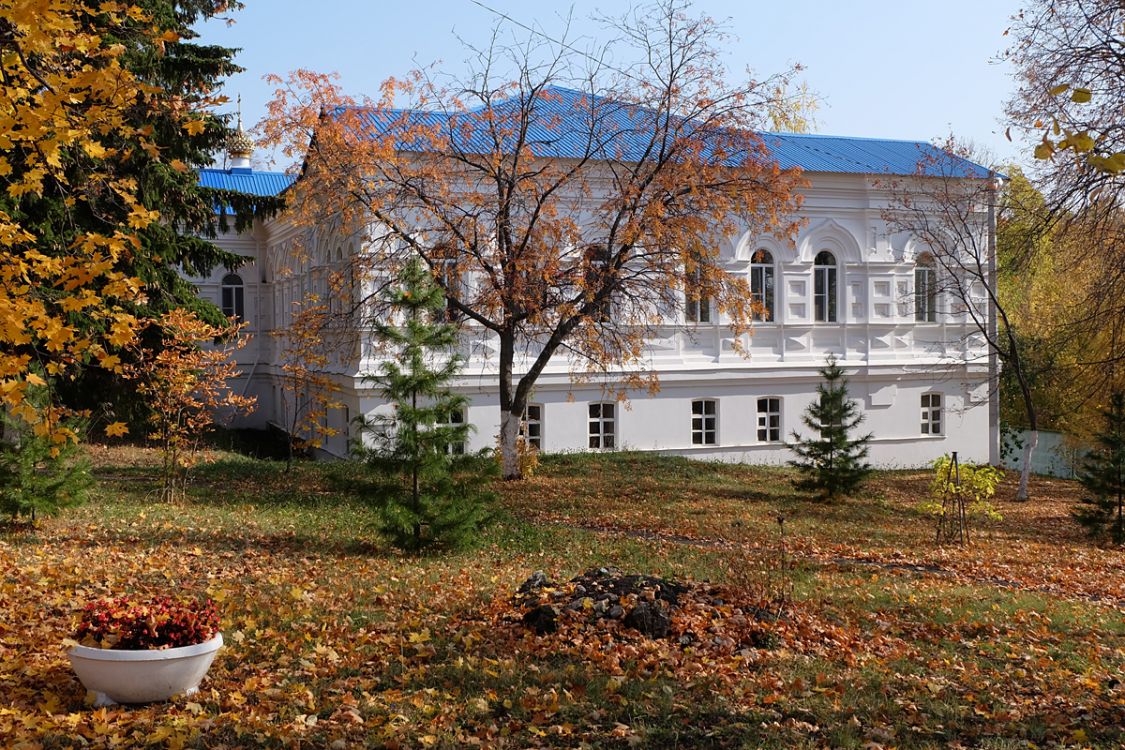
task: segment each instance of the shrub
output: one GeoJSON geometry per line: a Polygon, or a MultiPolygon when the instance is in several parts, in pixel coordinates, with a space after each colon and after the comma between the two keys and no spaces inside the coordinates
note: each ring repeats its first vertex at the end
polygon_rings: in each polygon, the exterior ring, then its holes
{"type": "Polygon", "coordinates": [[[122,650],[167,649],[203,643],[215,636],[219,629],[219,614],[211,599],[201,602],[191,599],[156,596],[141,600],[124,596],[93,601],[84,607],[74,638],[84,645],[122,650]]]}
{"type": "Polygon", "coordinates": [[[1125,394],[1116,392],[1111,395],[1109,408],[1103,411],[1104,429],[1096,435],[1096,447],[1084,460],[1078,478],[1086,492],[1071,513],[1092,537],[1106,536],[1116,544],[1125,544],[1125,394]]]}
{"type": "Polygon", "coordinates": [[[960,463],[955,456],[946,454],[932,463],[933,473],[930,491],[931,497],[923,503],[922,510],[937,516],[936,538],[939,543],[943,540],[965,542],[969,541],[971,519],[976,518],[1000,519],[1000,515],[991,501],[1004,475],[1000,470],[987,464],[960,463]]]}
{"type": "Polygon", "coordinates": [[[0,442],[0,513],[14,519],[25,517],[35,521],[37,515],[54,515],[64,508],[80,503],[84,500],[91,484],[88,462],[79,454],[77,446],[70,442],[59,443],[47,437],[37,435],[24,424],[12,419],[5,419],[5,439],[0,442]]]}

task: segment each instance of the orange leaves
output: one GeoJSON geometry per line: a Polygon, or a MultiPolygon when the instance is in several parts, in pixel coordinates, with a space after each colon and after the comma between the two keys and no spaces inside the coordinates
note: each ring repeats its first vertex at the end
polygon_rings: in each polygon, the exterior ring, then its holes
{"type": "MultiPolygon", "coordinates": [[[[238,369],[232,353],[246,344],[248,337],[238,334],[243,325],[235,323],[222,327],[207,324],[188,311],[177,309],[168,312],[151,324],[162,336],[161,347],[156,352],[137,345],[133,347],[134,363],[125,368],[125,376],[135,382],[137,390],[145,399],[151,410],[150,423],[153,429],[150,438],[158,442],[164,454],[162,493],[170,499],[186,479],[185,471],[195,462],[197,450],[207,430],[221,414],[248,413],[253,407],[256,399],[234,393],[230,382],[238,375],[238,369]]],[[[132,341],[133,332],[130,328],[127,341],[132,341]]],[[[119,332],[115,324],[113,339],[119,332]]]]}
{"type": "MultiPolygon", "coordinates": [[[[1118,681],[1125,654],[1117,609],[1028,594],[1010,595],[992,585],[909,573],[801,563],[797,607],[782,627],[780,648],[742,650],[738,594],[689,606],[674,620],[675,633],[696,632],[698,642],[650,641],[614,625],[590,626],[579,613],[553,636],[535,637],[515,620],[508,596],[535,566],[569,575],[594,560],[643,560],[650,572],[696,570],[696,579],[715,574],[752,544],[718,549],[505,521],[488,545],[456,557],[403,558],[372,546],[364,532],[376,511],[337,487],[338,468],[304,464],[284,475],[275,463],[233,459],[178,504],[153,506],[144,471],[158,471],[160,455],[135,448],[99,449],[104,502],[92,503],[36,529],[37,544],[0,534],[0,595],[9,618],[0,620],[5,659],[0,665],[0,736],[10,745],[64,736],[92,748],[135,746],[159,737],[162,745],[250,747],[569,747],[754,746],[931,747],[936,737],[971,748],[998,739],[1026,745],[1026,728],[1034,721],[1039,746],[1118,746],[1125,689],[1118,681]],[[165,592],[170,588],[218,602],[226,646],[196,695],[159,705],[93,711],[56,645],[72,632],[75,603],[126,592],[165,592]]],[[[767,514],[779,496],[768,470],[728,467],[619,456],[616,464],[570,456],[546,461],[545,474],[520,485],[525,504],[579,513],[589,485],[616,483],[602,499],[609,509],[640,508],[629,523],[710,523],[713,530],[742,516],[745,534],[762,534],[754,514],[767,514]]],[[[850,513],[817,508],[802,524],[809,547],[828,549],[841,538],[881,540],[907,519],[926,478],[891,474],[880,501],[858,500],[850,513]]],[[[1031,508],[998,535],[1006,555],[1059,525],[1060,512],[1031,508]]],[[[1086,557],[1114,578],[1121,553],[1070,544],[1058,556],[1086,557]]]]}

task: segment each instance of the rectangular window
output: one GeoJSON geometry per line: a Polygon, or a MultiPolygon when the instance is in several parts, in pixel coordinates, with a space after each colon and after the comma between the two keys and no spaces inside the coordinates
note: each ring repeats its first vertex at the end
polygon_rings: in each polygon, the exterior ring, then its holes
{"type": "Polygon", "coordinates": [[[452,259],[435,260],[435,276],[437,282],[444,292],[446,297],[446,306],[443,313],[438,313],[438,319],[444,317],[445,321],[454,323],[459,321],[462,315],[451,300],[461,298],[463,289],[463,279],[456,260],[452,259]]]}
{"type": "Polygon", "coordinates": [[[702,272],[697,269],[688,275],[686,282],[685,318],[688,323],[711,323],[711,300],[702,290],[702,272]]]}
{"type": "Polygon", "coordinates": [[[936,322],[937,287],[936,282],[936,272],[933,268],[925,267],[917,267],[915,271],[915,321],[920,322],[936,322]]]}
{"type": "Polygon", "coordinates": [[[221,308],[224,315],[229,318],[235,318],[238,322],[242,322],[245,318],[244,293],[244,287],[241,284],[237,285],[224,285],[221,289],[221,308]]]}
{"type": "Polygon", "coordinates": [[[822,266],[814,269],[814,304],[815,322],[837,322],[837,271],[836,267],[822,266]]]}
{"type": "Polygon", "coordinates": [[[520,425],[520,437],[527,444],[533,446],[538,450],[542,450],[542,414],[543,406],[539,404],[529,404],[525,407],[524,416],[520,425]]]}
{"type": "Polygon", "coordinates": [[[757,405],[758,418],[757,422],[758,426],[757,434],[759,442],[781,442],[781,399],[774,397],[758,398],[757,405]]]}
{"type": "MultiPolygon", "coordinates": [[[[441,417],[438,427],[459,427],[465,424],[465,412],[460,409],[456,409],[441,417]]],[[[452,455],[464,455],[466,447],[464,441],[452,441],[446,444],[445,449],[446,453],[452,455]]]]}
{"type": "Polygon", "coordinates": [[[921,395],[921,435],[942,435],[942,395],[938,393],[929,393],[921,395]]]}
{"type": "Polygon", "coordinates": [[[774,269],[772,265],[754,264],[751,268],[751,294],[755,307],[753,315],[755,321],[770,322],[774,320],[774,269]]]}
{"type": "Polygon", "coordinates": [[[584,288],[586,298],[592,303],[589,310],[589,315],[592,320],[601,323],[609,322],[611,318],[611,295],[614,289],[612,274],[611,257],[608,248],[601,246],[589,246],[585,252],[585,275],[584,288]]]}
{"type": "Polygon", "coordinates": [[[692,401],[692,415],[691,432],[693,445],[717,445],[717,401],[708,399],[692,401]]]}
{"type": "Polygon", "coordinates": [[[594,403],[589,405],[589,448],[594,449],[615,449],[615,403],[594,403]]]}

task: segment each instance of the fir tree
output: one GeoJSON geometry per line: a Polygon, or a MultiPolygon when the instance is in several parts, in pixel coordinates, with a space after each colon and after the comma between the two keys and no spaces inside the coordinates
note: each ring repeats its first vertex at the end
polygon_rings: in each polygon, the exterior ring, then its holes
{"type": "Polygon", "coordinates": [[[471,539],[485,518],[484,502],[492,497],[485,486],[495,465],[482,455],[466,455],[464,447],[472,428],[464,419],[468,399],[451,391],[450,383],[462,366],[465,359],[452,351],[458,335],[454,325],[443,322],[444,296],[418,258],[404,267],[395,286],[385,293],[393,316],[375,323],[376,334],[387,348],[387,359],[380,366],[380,374],[367,378],[393,407],[393,413],[366,420],[363,425],[367,446],[362,448],[367,464],[391,484],[384,493],[382,530],[396,546],[414,551],[436,546],[457,547],[471,539]]]}
{"type": "Polygon", "coordinates": [[[1105,429],[1096,436],[1097,446],[1086,458],[1078,477],[1088,494],[1080,500],[1078,506],[1071,512],[1076,520],[1083,525],[1093,537],[1108,535],[1115,544],[1125,544],[1125,394],[1116,391],[1111,397],[1109,408],[1103,411],[1105,429]]]}
{"type": "MultiPolygon", "coordinates": [[[[26,518],[34,521],[39,515],[54,515],[63,509],[79,503],[85,499],[92,482],[88,462],[81,454],[77,445],[68,441],[60,444],[47,436],[38,435],[30,426],[14,417],[3,416],[3,436],[0,440],[0,514],[15,520],[26,518]]],[[[36,400],[46,400],[44,395],[36,400]]]]}
{"type": "Polygon", "coordinates": [[[829,501],[854,493],[871,471],[866,461],[871,433],[852,439],[849,434],[864,420],[856,403],[848,398],[847,380],[834,355],[830,355],[821,373],[824,382],[817,387],[817,400],[808,407],[801,420],[815,437],[803,438],[797,431],[792,432],[795,443],[790,446],[798,458],[788,462],[799,470],[800,478],[794,483],[798,490],[815,493],[818,499],[829,501]]]}
{"type": "MultiPolygon", "coordinates": [[[[197,168],[208,166],[235,133],[229,117],[214,113],[223,80],[243,69],[233,62],[237,49],[199,43],[196,27],[209,19],[217,19],[242,7],[241,2],[226,0],[136,0],[146,15],[120,27],[103,30],[107,42],[124,46],[123,65],[141,81],[157,89],[153,97],[164,106],[137,105],[132,114],[132,124],[146,129],[148,148],[107,138],[115,172],[134,178],[141,207],[159,212],[159,219],[137,234],[141,245],[123,259],[118,270],[144,282],[147,300],[131,312],[145,319],[156,319],[172,309],[188,309],[210,325],[225,325],[227,321],[217,306],[201,298],[183,273],[204,277],[217,267],[236,269],[246,259],[222,249],[211,240],[231,224],[240,229],[250,226],[256,216],[267,216],[278,210],[283,202],[274,196],[254,196],[200,187],[197,168]],[[184,127],[184,111],[191,113],[192,127],[184,127]],[[161,36],[153,37],[148,28],[154,25],[161,36]]],[[[40,197],[0,200],[0,207],[15,213],[34,228],[43,252],[50,255],[53,247],[66,247],[79,232],[109,231],[103,214],[113,215],[95,204],[87,212],[68,208],[65,191],[40,197]]],[[[118,415],[137,423],[147,414],[133,392],[116,374],[90,367],[74,380],[55,383],[65,404],[77,409],[99,409],[111,404],[118,415]]],[[[82,154],[65,155],[62,162],[73,185],[82,183],[82,154]]],[[[145,337],[146,346],[159,349],[159,337],[145,337]]],[[[77,313],[71,323],[80,327],[88,323],[77,313]]],[[[88,22],[97,26],[99,16],[91,11],[88,22]]],[[[124,360],[128,352],[114,352],[124,360]]]]}

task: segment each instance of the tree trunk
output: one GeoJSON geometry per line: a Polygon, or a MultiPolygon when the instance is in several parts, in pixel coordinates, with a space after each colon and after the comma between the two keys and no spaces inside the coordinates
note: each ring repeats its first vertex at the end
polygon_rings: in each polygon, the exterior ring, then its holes
{"type": "Polygon", "coordinates": [[[519,428],[524,405],[517,403],[513,374],[515,350],[515,337],[511,331],[503,331],[500,335],[499,370],[499,395],[501,415],[500,436],[500,444],[502,477],[506,481],[522,479],[517,445],[519,428]]]}
{"type": "Polygon", "coordinates": [[[501,415],[500,444],[501,448],[502,472],[504,480],[517,480],[523,478],[519,459],[518,441],[519,429],[522,418],[522,410],[518,413],[508,410],[502,410],[501,415]]]}
{"type": "Polygon", "coordinates": [[[1015,499],[1020,502],[1029,500],[1029,482],[1031,470],[1031,463],[1038,440],[1038,427],[1037,412],[1033,398],[1031,388],[1023,368],[1021,353],[1010,326],[1006,327],[1009,344],[1009,359],[1012,364],[1020,389],[1025,408],[1030,434],[1030,438],[1024,448],[1023,463],[1019,485],[1015,499]]]}
{"type": "Polygon", "coordinates": [[[1019,485],[1016,496],[1016,501],[1027,501],[1029,498],[1029,491],[1028,486],[1030,477],[1032,460],[1038,441],[1038,430],[1031,430],[1029,438],[1024,447],[1023,458],[1023,462],[1019,485]]]}
{"type": "Polygon", "coordinates": [[[1033,457],[1038,441],[1038,426],[1037,413],[1029,386],[1022,370],[1022,363],[1017,362],[1016,370],[1017,378],[1020,385],[1027,415],[1030,434],[1029,438],[1024,448],[1023,462],[1018,490],[1015,499],[1020,502],[1029,500],[1029,482],[1033,457]]]}

